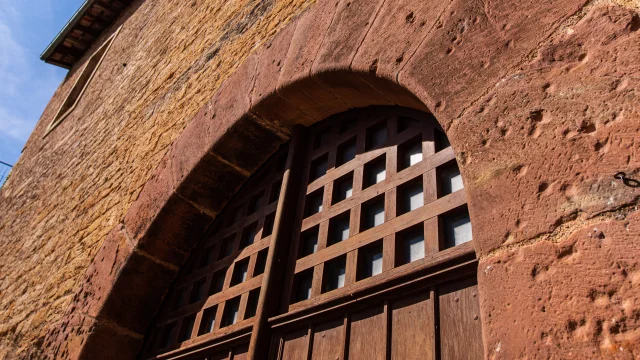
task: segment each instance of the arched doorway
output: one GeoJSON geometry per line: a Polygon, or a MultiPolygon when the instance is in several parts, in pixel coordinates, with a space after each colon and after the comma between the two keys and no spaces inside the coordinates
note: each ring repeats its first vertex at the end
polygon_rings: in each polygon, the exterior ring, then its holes
{"type": "Polygon", "coordinates": [[[217,218],[181,270],[147,336],[142,358],[239,359],[256,350],[272,359],[324,359],[347,358],[448,359],[484,357],[475,271],[477,267],[464,188],[452,147],[432,115],[408,108],[375,106],[341,113],[308,127],[297,127],[291,140],[254,173],[217,218]]]}

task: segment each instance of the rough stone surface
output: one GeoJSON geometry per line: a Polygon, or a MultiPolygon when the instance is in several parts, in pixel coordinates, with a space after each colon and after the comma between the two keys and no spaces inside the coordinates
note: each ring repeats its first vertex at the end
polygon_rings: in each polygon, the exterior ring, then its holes
{"type": "Polygon", "coordinates": [[[566,225],[567,236],[554,237],[514,251],[501,254],[481,262],[479,269],[479,286],[483,289],[481,300],[486,350],[490,359],[554,358],[577,359],[637,359],[640,355],[640,247],[639,214],[636,207],[588,221],[578,221],[566,225]]]}
{"type": "Polygon", "coordinates": [[[448,0],[418,2],[406,0],[402,1],[386,1],[380,11],[385,16],[377,16],[352,63],[352,68],[361,71],[374,73],[379,76],[393,80],[397,79],[398,73],[405,64],[405,60],[409,59],[415,52],[422,41],[433,29],[446,6],[450,4],[448,0]]]}
{"type": "Polygon", "coordinates": [[[637,137],[640,132],[639,83],[640,67],[636,60],[640,54],[640,33],[635,25],[639,14],[619,8],[599,7],[576,25],[563,30],[556,39],[541,47],[535,58],[501,80],[498,85],[460,118],[449,124],[449,135],[463,168],[475,224],[474,231],[482,257],[500,246],[506,246],[550,232],[567,221],[582,217],[587,218],[638,202],[640,189],[627,187],[613,175],[622,170],[636,179],[640,160],[636,158],[637,137]]]}
{"type": "Polygon", "coordinates": [[[117,314],[126,296],[151,309],[159,304],[168,283],[208,224],[242,182],[286,139],[295,111],[308,115],[298,121],[306,124],[352,107],[392,104],[431,109],[446,130],[457,155],[467,191],[477,253],[480,258],[479,279],[486,354],[488,358],[589,357],[633,358],[638,356],[638,240],[638,190],[612,178],[618,170],[638,179],[640,162],[636,157],[640,130],[638,102],[640,44],[640,5],[617,0],[625,6],[606,6],[605,1],[522,2],[500,1],[433,3],[432,31],[417,31],[394,25],[411,20],[405,2],[320,1],[273,41],[274,49],[289,48],[279,67],[267,64],[280,58],[266,47],[249,56],[256,44],[269,43],[273,34],[310,3],[300,1],[176,2],[140,2],[121,21],[125,25],[76,111],[45,139],[40,137],[77,75],[73,70],[51,101],[1,195],[0,214],[12,214],[0,223],[0,285],[0,358],[39,358],[43,342],[50,355],[66,359],[89,358],[103,347],[122,343],[121,358],[133,358],[149,315],[117,314]],[[361,68],[377,50],[381,31],[390,39],[410,36],[415,40],[389,47],[379,58],[380,73],[361,68]],[[136,290],[150,272],[164,274],[148,294],[136,290]],[[291,105],[281,122],[267,104],[272,100],[291,105]],[[416,53],[394,66],[394,55],[411,49],[416,53]],[[396,72],[398,82],[416,95],[388,82],[396,72]],[[350,12],[349,8],[375,10],[375,14],[350,12]]]}
{"type": "Polygon", "coordinates": [[[115,26],[124,25],[74,112],[43,140],[43,134],[79,74],[85,60],[80,61],[57,90],[30,139],[22,156],[0,194],[0,245],[3,249],[0,261],[0,359],[29,358],[28,351],[36,355],[47,327],[57,323],[69,305],[90,263],[108,233],[119,223],[176,138],[198,111],[254,48],[267,41],[296,15],[312,4],[314,0],[242,0],[230,2],[225,0],[199,0],[189,1],[161,0],[157,1],[137,1],[115,26]]]}
{"type": "Polygon", "coordinates": [[[428,34],[413,57],[409,59],[399,76],[400,83],[406,86],[426,102],[427,106],[440,118],[454,118],[461,114],[467,105],[475,100],[495,84],[540,42],[550,35],[559,25],[561,21],[576,13],[587,0],[569,0],[560,2],[518,1],[477,1],[455,0],[446,8],[434,30],[428,34]]]}

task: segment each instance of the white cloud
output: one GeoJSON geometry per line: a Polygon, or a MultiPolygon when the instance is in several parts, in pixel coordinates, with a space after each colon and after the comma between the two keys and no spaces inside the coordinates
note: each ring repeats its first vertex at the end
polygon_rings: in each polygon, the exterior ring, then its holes
{"type": "Polygon", "coordinates": [[[26,120],[23,118],[14,114],[8,109],[0,107],[0,133],[5,135],[16,140],[26,141],[34,127],[35,121],[26,120]]]}
{"type": "Polygon", "coordinates": [[[64,76],[65,71],[39,61],[38,55],[57,32],[61,24],[68,20],[66,14],[60,14],[59,9],[76,9],[78,0],[57,0],[54,8],[52,0],[0,0],[0,160],[11,162],[17,160],[21,148],[28,138],[50,98],[64,76]]]}
{"type": "Polygon", "coordinates": [[[15,41],[11,31],[7,24],[0,20],[0,95],[16,95],[18,87],[22,85],[28,75],[28,68],[25,56],[27,52],[15,41]]]}

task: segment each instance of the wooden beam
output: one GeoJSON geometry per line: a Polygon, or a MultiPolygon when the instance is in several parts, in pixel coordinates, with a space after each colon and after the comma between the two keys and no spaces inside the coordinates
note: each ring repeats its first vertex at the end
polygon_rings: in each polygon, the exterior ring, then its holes
{"type": "Polygon", "coordinates": [[[304,128],[298,127],[294,129],[289,149],[286,169],[282,181],[282,188],[275,216],[270,250],[268,254],[262,282],[262,289],[259,296],[254,325],[247,356],[248,360],[262,359],[268,351],[271,336],[268,324],[269,317],[275,315],[279,307],[278,297],[271,295],[282,293],[283,278],[286,265],[293,220],[297,203],[296,195],[299,191],[299,171],[302,167],[301,164],[304,159],[302,150],[303,144],[304,128]]]}

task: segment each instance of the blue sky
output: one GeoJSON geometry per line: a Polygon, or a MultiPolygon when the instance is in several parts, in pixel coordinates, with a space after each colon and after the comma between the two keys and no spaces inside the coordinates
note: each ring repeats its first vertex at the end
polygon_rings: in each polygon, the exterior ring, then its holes
{"type": "Polygon", "coordinates": [[[84,0],[0,0],[0,161],[15,164],[25,143],[42,113],[51,96],[66,74],[66,70],[45,63],[38,58],[41,53],[81,5],[84,0]]]}

